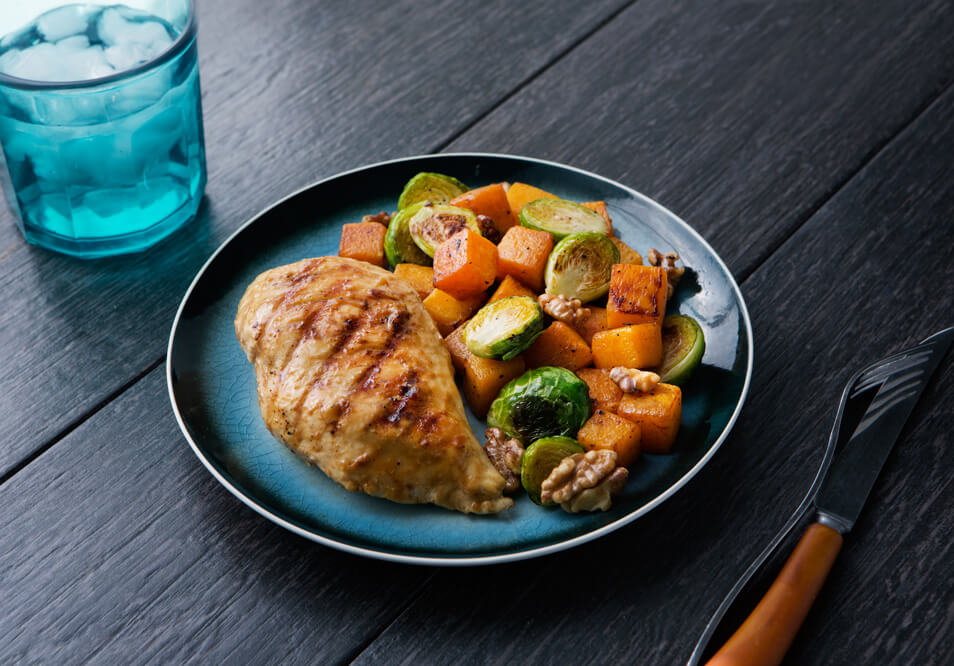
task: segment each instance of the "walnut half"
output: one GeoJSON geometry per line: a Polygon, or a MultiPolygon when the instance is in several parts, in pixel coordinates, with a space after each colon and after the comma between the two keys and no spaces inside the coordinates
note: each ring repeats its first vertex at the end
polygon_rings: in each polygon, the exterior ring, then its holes
{"type": "Polygon", "coordinates": [[[557,295],[547,293],[543,293],[538,298],[538,302],[543,311],[554,319],[574,327],[591,314],[589,308],[583,308],[580,299],[570,299],[561,294],[557,295]]]}
{"type": "Polygon", "coordinates": [[[505,492],[513,492],[520,488],[520,471],[524,450],[519,440],[514,438],[506,439],[503,432],[500,428],[490,428],[485,431],[486,442],[484,450],[493,465],[505,480],[505,492]]]}
{"type": "Polygon", "coordinates": [[[624,393],[645,392],[652,390],[660,381],[660,376],[653,372],[619,366],[612,368],[609,374],[610,379],[616,383],[624,393]]]}
{"type": "Polygon", "coordinates": [[[386,210],[373,215],[364,215],[361,221],[364,223],[372,222],[381,224],[386,227],[389,225],[391,216],[386,210]]]}
{"type": "Polygon", "coordinates": [[[682,276],[685,272],[685,268],[676,266],[675,262],[679,260],[679,255],[674,252],[669,252],[664,254],[653,248],[647,253],[647,259],[650,265],[664,268],[667,273],[667,300],[671,297],[682,276]]]}
{"type": "Polygon", "coordinates": [[[607,450],[592,450],[585,453],[577,453],[563,459],[543,482],[541,488],[541,500],[544,504],[557,502],[566,512],[575,513],[585,511],[608,510],[612,502],[611,497],[619,493],[628,479],[628,469],[616,465],[617,455],[615,451],[607,450]]]}

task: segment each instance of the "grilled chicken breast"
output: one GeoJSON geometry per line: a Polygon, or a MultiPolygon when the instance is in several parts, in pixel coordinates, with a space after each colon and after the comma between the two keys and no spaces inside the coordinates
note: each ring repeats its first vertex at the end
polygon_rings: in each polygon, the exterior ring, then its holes
{"type": "Polygon", "coordinates": [[[241,299],[235,323],[238,340],[256,371],[260,410],[270,431],[293,450],[319,466],[331,478],[346,488],[404,503],[429,503],[464,512],[494,513],[513,505],[503,494],[504,480],[487,458],[469,426],[453,376],[450,357],[437,330],[412,286],[389,272],[366,263],[338,257],[322,257],[272,269],[256,277],[241,299]]]}

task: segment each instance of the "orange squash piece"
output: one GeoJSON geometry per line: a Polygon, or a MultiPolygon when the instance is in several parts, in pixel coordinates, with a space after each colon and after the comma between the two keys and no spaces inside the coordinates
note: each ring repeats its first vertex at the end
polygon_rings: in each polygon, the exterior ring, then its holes
{"type": "Polygon", "coordinates": [[[652,323],[620,327],[594,333],[591,346],[594,362],[597,368],[610,369],[617,366],[642,369],[654,367],[662,362],[662,343],[661,328],[652,323]]]}
{"type": "Polygon", "coordinates": [[[517,216],[511,210],[506,190],[503,183],[496,183],[470,190],[451,200],[450,205],[466,208],[479,215],[484,215],[492,219],[497,229],[503,234],[511,227],[518,224],[517,216]]]}
{"type": "Polygon", "coordinates": [[[574,329],[560,321],[554,321],[543,332],[528,349],[523,353],[528,367],[554,366],[566,368],[573,371],[586,367],[592,363],[593,358],[590,348],[583,339],[574,329]]]}
{"type": "Polygon", "coordinates": [[[464,372],[466,361],[468,357],[472,355],[466,345],[466,340],[464,336],[467,321],[456,328],[448,335],[444,338],[444,342],[451,356],[452,362],[457,372],[464,372]]]}
{"type": "Polygon", "coordinates": [[[473,315],[480,308],[486,296],[482,293],[468,299],[458,299],[436,287],[423,301],[423,305],[430,315],[442,336],[447,336],[458,326],[473,315]]]}
{"type": "Polygon", "coordinates": [[[380,224],[372,222],[361,222],[359,223],[346,223],[342,227],[338,256],[364,261],[380,267],[386,267],[386,262],[384,248],[384,242],[387,228],[380,224]]]}
{"type": "Polygon", "coordinates": [[[605,201],[593,201],[591,202],[583,202],[582,205],[600,214],[607,223],[609,231],[609,236],[613,237],[614,233],[613,232],[612,221],[609,215],[605,201]]]}
{"type": "Polygon", "coordinates": [[[642,265],[642,257],[640,253],[630,247],[622,241],[614,236],[611,236],[610,239],[617,248],[620,254],[620,264],[642,265]]]}
{"type": "Polygon", "coordinates": [[[682,404],[682,395],[679,387],[659,382],[650,392],[625,394],[619,404],[618,415],[637,424],[641,431],[641,447],[644,452],[656,454],[670,454],[678,432],[681,420],[682,404]]]}
{"type": "Polygon", "coordinates": [[[523,206],[531,201],[542,198],[559,198],[554,195],[536,187],[515,181],[507,190],[507,197],[513,214],[516,219],[523,206]]]}
{"type": "Polygon", "coordinates": [[[610,329],[607,323],[606,309],[600,307],[588,305],[586,308],[590,310],[590,314],[585,318],[577,323],[576,329],[587,343],[592,346],[592,339],[594,334],[601,331],[610,329]]]}
{"type": "Polygon", "coordinates": [[[640,426],[627,419],[610,412],[601,409],[596,411],[578,431],[577,440],[586,450],[612,450],[617,453],[617,465],[629,468],[640,455],[641,431],[640,426]]]}
{"type": "Polygon", "coordinates": [[[611,329],[631,324],[653,323],[661,329],[666,307],[667,283],[667,274],[665,269],[659,267],[622,264],[615,264],[612,268],[607,310],[607,323],[611,329]]]}
{"type": "Polygon", "coordinates": [[[463,392],[469,406],[477,417],[483,419],[486,415],[492,403],[505,384],[523,374],[526,368],[524,360],[520,355],[507,361],[503,361],[481,358],[469,353],[465,363],[463,386],[463,392]]]}
{"type": "Polygon", "coordinates": [[[507,275],[503,279],[489,300],[488,303],[504,298],[512,296],[527,296],[536,299],[538,295],[523,285],[511,276],[507,275]]]}
{"type": "Polygon", "coordinates": [[[545,266],[554,243],[552,235],[546,232],[535,230],[520,226],[515,226],[508,230],[497,247],[498,254],[497,263],[497,276],[502,279],[509,274],[521,283],[538,293],[543,290],[545,266]]]}
{"type": "Polygon", "coordinates": [[[584,368],[576,371],[577,376],[587,384],[593,412],[599,409],[611,412],[616,412],[623,393],[618,384],[609,378],[609,370],[593,368],[584,368]]]}
{"type": "Polygon", "coordinates": [[[469,228],[464,228],[437,246],[433,258],[434,286],[460,299],[466,299],[485,292],[495,279],[497,271],[497,248],[493,243],[469,228]]]}
{"type": "Polygon", "coordinates": [[[434,270],[429,266],[424,266],[408,263],[401,263],[394,267],[394,274],[408,282],[418,293],[422,300],[426,298],[434,288],[434,270]]]}

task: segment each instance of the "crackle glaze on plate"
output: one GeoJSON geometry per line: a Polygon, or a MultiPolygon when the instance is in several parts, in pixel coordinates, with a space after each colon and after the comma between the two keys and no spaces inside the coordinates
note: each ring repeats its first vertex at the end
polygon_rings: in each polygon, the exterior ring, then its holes
{"type": "MultiPolygon", "coordinates": [[[[280,201],[244,225],[222,245],[199,272],[180,305],[168,344],[167,377],[171,401],[182,431],[201,462],[232,493],[261,515],[306,538],[352,553],[389,560],[440,565],[472,565],[528,558],[568,548],[604,535],[644,515],[682,487],[715,453],[736,420],[748,390],[753,355],[751,325],[740,291],[720,258],[693,229],[659,204],[618,183],[572,167],[529,158],[486,154],[445,154],[401,159],[356,169],[317,183],[280,201]],[[605,200],[618,237],[643,253],[650,247],[678,251],[691,272],[687,272],[668,311],[692,315],[702,326],[708,344],[702,364],[684,390],[683,423],[672,455],[644,455],[631,470],[631,479],[609,512],[581,515],[536,506],[522,493],[513,508],[494,516],[470,516],[431,506],[398,504],[343,489],[270,436],[258,409],[254,371],[236,341],[233,325],[237,305],[247,285],[262,271],[308,257],[336,254],[341,225],[382,210],[393,210],[404,183],[420,170],[450,174],[473,186],[502,181],[523,181],[573,201],[605,200]]],[[[484,424],[468,414],[481,442],[484,424]]]]}

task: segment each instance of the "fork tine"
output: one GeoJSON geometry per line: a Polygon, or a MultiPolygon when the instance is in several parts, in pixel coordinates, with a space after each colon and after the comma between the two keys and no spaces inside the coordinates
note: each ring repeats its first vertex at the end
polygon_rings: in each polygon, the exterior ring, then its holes
{"type": "Polygon", "coordinates": [[[890,377],[913,369],[925,363],[931,356],[931,349],[912,349],[889,357],[865,369],[855,384],[853,395],[857,394],[884,382],[890,377]]]}

